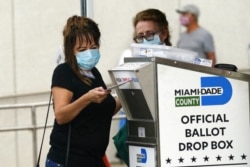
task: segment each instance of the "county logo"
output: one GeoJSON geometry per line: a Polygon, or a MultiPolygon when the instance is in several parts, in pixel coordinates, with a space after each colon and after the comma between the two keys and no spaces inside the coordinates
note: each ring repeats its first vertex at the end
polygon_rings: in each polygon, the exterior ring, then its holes
{"type": "Polygon", "coordinates": [[[230,84],[229,80],[224,77],[214,76],[216,77],[201,77],[200,80],[200,88],[190,89],[176,89],[174,90],[175,100],[175,106],[178,107],[200,106],[219,105],[223,105],[230,101],[233,92],[231,82],[230,84]]]}

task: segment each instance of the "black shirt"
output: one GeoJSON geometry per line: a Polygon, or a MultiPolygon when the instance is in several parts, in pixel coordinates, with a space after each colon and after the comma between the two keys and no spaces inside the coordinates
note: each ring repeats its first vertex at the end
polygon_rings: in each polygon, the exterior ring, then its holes
{"type": "MultiPolygon", "coordinates": [[[[109,94],[108,97],[101,103],[91,103],[85,108],[70,122],[71,126],[70,143],[68,166],[66,167],[76,167],[80,166],[85,167],[103,167],[102,157],[104,156],[109,140],[109,136],[111,123],[113,114],[115,110],[115,102],[114,98],[109,94]]],[[[62,64],[58,65],[54,71],[52,79],[52,87],[56,86],[61,87],[67,89],[73,93],[73,101],[77,99],[90,90],[94,88],[102,86],[102,87],[106,88],[105,84],[98,70],[95,68],[92,69],[92,72],[95,78],[90,78],[93,84],[90,86],[82,82],[73,72],[67,63],[62,64]]],[[[65,164],[66,154],[66,150],[68,140],[69,124],[58,125],[56,121],[54,121],[54,126],[50,138],[50,142],[51,146],[50,150],[48,154],[48,158],[54,161],[63,165],[65,164]]]]}

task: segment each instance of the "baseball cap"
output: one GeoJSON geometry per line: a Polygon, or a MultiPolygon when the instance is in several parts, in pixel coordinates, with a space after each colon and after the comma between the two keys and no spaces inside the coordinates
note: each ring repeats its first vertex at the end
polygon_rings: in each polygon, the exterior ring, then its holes
{"type": "Polygon", "coordinates": [[[177,9],[176,12],[178,13],[182,13],[180,14],[185,13],[189,13],[193,14],[197,17],[199,17],[200,13],[200,12],[197,6],[193,5],[194,4],[190,4],[185,6],[181,9],[177,9]]]}

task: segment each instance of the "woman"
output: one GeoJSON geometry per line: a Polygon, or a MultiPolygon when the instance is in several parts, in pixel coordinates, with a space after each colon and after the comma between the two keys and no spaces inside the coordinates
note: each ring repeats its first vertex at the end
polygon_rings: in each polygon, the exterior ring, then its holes
{"type": "Polygon", "coordinates": [[[169,30],[168,22],[164,13],[157,9],[146,9],[136,14],[136,15],[133,21],[134,30],[135,30],[134,34],[134,38],[133,38],[136,43],[151,44],[164,44],[170,46],[171,46],[169,30]]]}
{"type": "MultiPolygon", "coordinates": [[[[135,43],[148,44],[152,44],[163,45],[172,46],[170,40],[169,25],[165,14],[161,11],[157,9],[147,9],[137,13],[133,20],[134,31],[134,35],[133,39],[135,43]]],[[[131,50],[129,49],[125,49],[127,50],[124,50],[119,60],[118,64],[123,64],[125,56],[126,57],[131,57],[132,55],[131,50]]]]}
{"type": "Polygon", "coordinates": [[[101,75],[95,66],[98,62],[100,57],[99,49],[100,43],[100,32],[97,24],[92,20],[88,18],[77,16],[73,16],[68,19],[65,27],[63,31],[64,41],[65,63],[58,65],[54,71],[52,79],[52,90],[54,105],[55,120],[53,129],[50,138],[50,143],[51,147],[48,154],[46,162],[46,167],[58,166],[71,167],[105,167],[104,163],[102,159],[105,153],[109,140],[110,127],[113,115],[120,109],[121,105],[118,99],[114,99],[106,89],[106,87],[101,75]]]}
{"type": "MultiPolygon", "coordinates": [[[[138,12],[133,20],[134,32],[134,42],[144,44],[149,44],[164,45],[171,46],[169,28],[168,22],[164,13],[157,9],[148,9],[138,12]]],[[[113,138],[115,142],[115,148],[116,146],[118,152],[118,156],[129,166],[129,162],[128,149],[126,143],[127,132],[127,128],[125,125],[113,138]]],[[[119,65],[124,63],[124,58],[127,57],[131,57],[132,55],[131,51],[132,50],[128,49],[124,51],[123,51],[122,55],[119,60],[119,65]]]]}

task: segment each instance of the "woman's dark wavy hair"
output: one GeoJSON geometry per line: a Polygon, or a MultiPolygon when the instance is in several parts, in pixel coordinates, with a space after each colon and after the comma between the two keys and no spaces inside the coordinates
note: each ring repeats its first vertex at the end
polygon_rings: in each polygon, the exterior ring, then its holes
{"type": "Polygon", "coordinates": [[[68,19],[63,31],[64,42],[65,62],[69,64],[75,74],[85,83],[89,85],[91,84],[91,81],[80,73],[80,68],[79,68],[76,60],[76,56],[74,54],[74,48],[76,44],[76,41],[79,40],[80,45],[85,42],[88,44],[93,42],[98,46],[100,46],[100,38],[101,34],[97,24],[92,20],[90,18],[79,16],[74,15],[68,19]]]}
{"type": "Polygon", "coordinates": [[[166,29],[168,34],[168,36],[165,40],[164,43],[169,46],[171,46],[172,45],[170,41],[170,36],[171,38],[169,31],[169,26],[168,22],[164,13],[157,9],[146,9],[136,14],[135,19],[134,17],[133,24],[134,28],[135,28],[138,22],[143,21],[152,21],[156,23],[159,27],[161,30],[166,29]]]}

